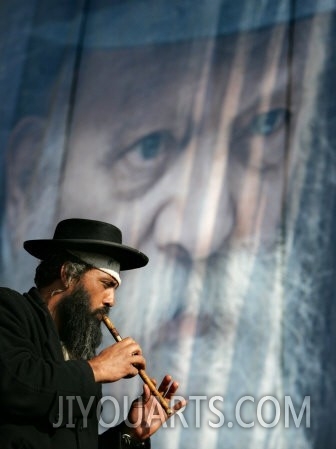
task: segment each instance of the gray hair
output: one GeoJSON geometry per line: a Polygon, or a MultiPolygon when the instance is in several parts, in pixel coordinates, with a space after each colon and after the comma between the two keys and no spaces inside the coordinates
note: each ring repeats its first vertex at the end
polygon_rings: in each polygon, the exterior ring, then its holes
{"type": "Polygon", "coordinates": [[[66,251],[64,251],[52,255],[51,257],[45,260],[41,261],[39,265],[37,266],[34,280],[37,288],[42,288],[47,286],[56,280],[60,278],[61,269],[64,264],[66,279],[66,285],[68,285],[74,280],[78,281],[83,274],[93,268],[92,266],[80,260],[76,257],[66,251]]]}

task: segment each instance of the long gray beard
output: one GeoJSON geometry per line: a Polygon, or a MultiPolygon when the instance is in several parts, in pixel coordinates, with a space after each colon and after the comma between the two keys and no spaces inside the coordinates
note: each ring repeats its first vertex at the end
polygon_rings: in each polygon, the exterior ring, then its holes
{"type": "MultiPolygon", "coordinates": [[[[252,429],[242,429],[235,421],[234,411],[238,400],[244,396],[255,397],[254,412],[260,399],[270,394],[283,404],[284,395],[291,395],[294,404],[301,406],[305,395],[315,396],[314,386],[321,380],[320,347],[312,345],[306,346],[305,334],[310,332],[318,310],[313,309],[306,313],[312,291],[309,285],[299,289],[294,285],[283,285],[283,250],[280,244],[270,252],[257,253],[237,248],[229,250],[225,257],[215,257],[208,266],[198,265],[191,270],[185,265],[177,266],[163,259],[155,263],[156,273],[151,279],[152,291],[144,291],[137,283],[137,273],[131,274],[124,284],[123,293],[125,299],[120,299],[117,314],[118,327],[139,341],[147,358],[148,372],[159,380],[168,372],[180,383],[179,393],[189,398],[193,395],[206,396],[200,410],[200,423],[196,422],[196,401],[191,399],[183,415],[185,419],[184,423],[177,417],[170,420],[168,427],[174,427],[155,434],[153,444],[160,449],[189,449],[193,447],[205,447],[209,449],[285,448],[308,449],[312,446],[307,440],[305,427],[284,429],[283,419],[275,427],[268,429],[256,424],[252,429]],[[225,403],[216,402],[216,407],[224,412],[225,424],[220,428],[210,428],[209,421],[215,423],[219,419],[209,409],[209,398],[220,395],[225,403]],[[302,312],[299,325],[290,320],[286,308],[292,314],[293,305],[302,312]],[[292,333],[294,326],[303,343],[298,344],[292,333]],[[307,361],[307,349],[310,358],[303,373],[300,366],[307,361]],[[231,429],[226,425],[229,421],[235,423],[231,429]],[[130,309],[136,313],[129,314],[130,309]]],[[[133,392],[128,383],[105,387],[108,393],[120,397],[137,393],[138,384],[133,384],[133,392]]],[[[257,421],[250,408],[246,408],[245,422],[257,421]]]]}

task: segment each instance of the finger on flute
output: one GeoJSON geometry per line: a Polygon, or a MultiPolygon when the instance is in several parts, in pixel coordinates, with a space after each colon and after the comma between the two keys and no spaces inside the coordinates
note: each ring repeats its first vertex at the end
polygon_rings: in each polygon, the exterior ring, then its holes
{"type": "Polygon", "coordinates": [[[146,385],[148,385],[149,388],[151,392],[157,399],[160,404],[168,415],[172,415],[172,409],[169,407],[167,399],[162,396],[162,395],[157,389],[154,384],[148,376],[146,372],[143,370],[139,370],[139,374],[142,379],[146,385]]]}
{"type": "MultiPolygon", "coordinates": [[[[157,399],[160,404],[167,414],[168,415],[172,415],[172,409],[169,407],[167,399],[163,397],[161,393],[157,389],[145,371],[141,369],[138,372],[143,381],[149,388],[151,392],[157,399]]],[[[119,342],[123,339],[122,338],[112,322],[107,315],[102,315],[102,320],[116,341],[119,342]]]]}

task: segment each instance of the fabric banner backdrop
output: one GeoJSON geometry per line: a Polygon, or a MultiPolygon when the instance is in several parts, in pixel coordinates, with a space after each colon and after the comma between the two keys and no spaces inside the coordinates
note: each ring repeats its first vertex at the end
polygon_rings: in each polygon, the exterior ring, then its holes
{"type": "MultiPolygon", "coordinates": [[[[151,260],[146,268],[125,273],[111,315],[121,333],[139,340],[147,360],[148,372],[158,380],[167,372],[179,380],[180,393],[190,401],[184,412],[173,417],[153,439],[155,449],[286,449],[333,449],[336,445],[336,429],[333,422],[336,411],[336,329],[335,191],[336,173],[336,97],[333,92],[336,74],[336,0],[42,0],[5,0],[0,2],[0,32],[1,254],[1,284],[26,292],[32,283],[36,262],[22,250],[23,240],[52,237],[55,223],[62,218],[82,217],[111,222],[123,230],[124,242],[145,252],[151,260]]],[[[133,399],[142,391],[139,378],[104,386],[104,394],[122,404],[133,399]]],[[[106,401],[99,429],[115,424],[116,402],[106,401]]],[[[112,344],[111,336],[105,333],[103,346],[112,344]]]]}

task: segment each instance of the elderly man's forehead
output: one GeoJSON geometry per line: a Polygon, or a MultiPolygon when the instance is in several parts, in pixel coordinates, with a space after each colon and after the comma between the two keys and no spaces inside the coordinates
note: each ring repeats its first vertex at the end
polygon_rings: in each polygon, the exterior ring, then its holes
{"type": "MultiPolygon", "coordinates": [[[[208,56],[212,57],[213,51],[215,46],[220,46],[221,59],[227,61],[232,59],[235,51],[237,39],[233,36],[216,39],[204,39],[170,44],[152,45],[109,50],[103,49],[98,49],[86,51],[83,58],[82,67],[82,72],[83,76],[91,77],[91,72],[96,73],[100,70],[99,77],[108,77],[109,81],[118,83],[124,82],[129,78],[135,83],[145,76],[153,78],[158,77],[164,82],[166,77],[172,77],[171,70],[174,70],[175,76],[182,77],[188,77],[192,74],[197,74],[198,69],[206,62],[210,62],[208,56]],[[123,79],[117,79],[118,74],[122,74],[123,79]],[[115,78],[109,78],[112,74],[115,78]]],[[[255,38],[260,42],[260,36],[255,38]]]]}
{"type": "MultiPolygon", "coordinates": [[[[155,73],[155,71],[160,72],[164,77],[164,68],[163,64],[169,65],[173,64],[176,66],[183,62],[186,70],[190,63],[195,65],[203,60],[204,54],[213,41],[213,39],[203,39],[200,40],[167,44],[155,44],[143,46],[121,48],[119,49],[91,49],[84,52],[83,59],[83,63],[82,67],[85,69],[90,69],[97,64],[101,65],[107,71],[119,72],[129,68],[134,68],[134,72],[131,74],[136,80],[137,70],[145,71],[149,68],[146,64],[150,63],[151,71],[155,73]]],[[[232,52],[229,48],[227,52],[232,52]]]]}

